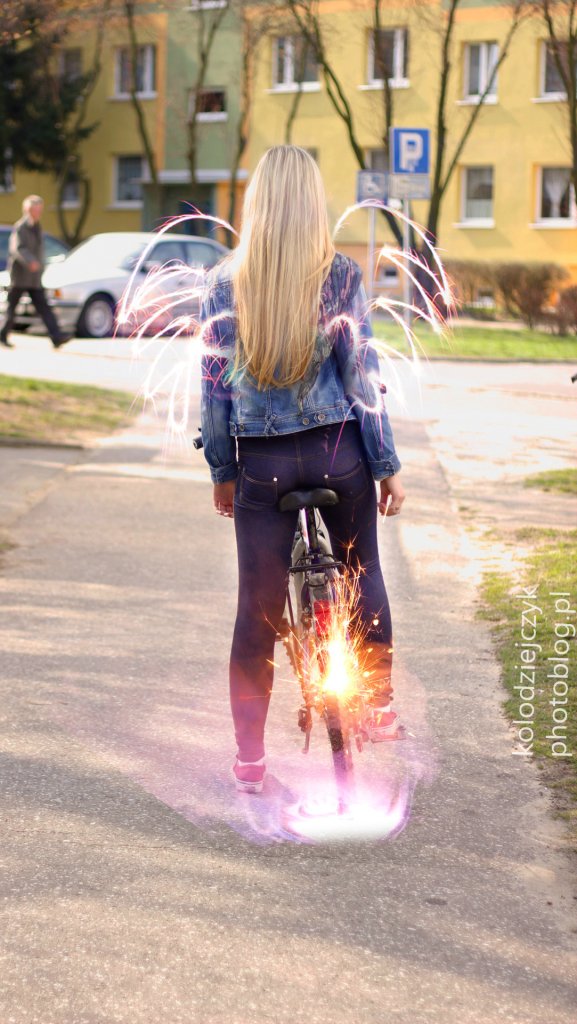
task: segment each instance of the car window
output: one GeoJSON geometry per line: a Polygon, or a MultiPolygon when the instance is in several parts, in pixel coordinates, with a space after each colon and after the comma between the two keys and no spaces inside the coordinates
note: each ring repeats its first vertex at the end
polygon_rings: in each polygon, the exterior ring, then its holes
{"type": "Polygon", "coordinates": [[[45,259],[50,262],[63,257],[69,252],[69,247],[56,237],[45,233],[44,236],[45,259]]]}
{"type": "Polygon", "coordinates": [[[161,266],[171,261],[177,260],[184,263],[185,255],[182,244],[176,241],[163,241],[154,246],[146,258],[146,262],[161,266]]]}
{"type": "Polygon", "coordinates": [[[2,230],[0,233],[0,270],[5,270],[7,262],[8,248],[10,234],[10,230],[2,230]]]}
{"type": "Polygon", "coordinates": [[[199,242],[188,242],[185,244],[186,250],[186,261],[189,266],[194,267],[203,267],[210,268],[216,264],[221,257],[221,253],[217,248],[205,243],[199,242]]]}

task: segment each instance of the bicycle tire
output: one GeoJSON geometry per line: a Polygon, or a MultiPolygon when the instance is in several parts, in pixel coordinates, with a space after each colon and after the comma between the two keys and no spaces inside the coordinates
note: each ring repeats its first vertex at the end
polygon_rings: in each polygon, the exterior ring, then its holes
{"type": "Polygon", "coordinates": [[[330,745],[339,806],[339,811],[345,810],[353,794],[354,786],[354,765],[347,731],[343,728],[341,708],[337,697],[329,695],[325,697],[325,710],[324,717],[330,745]]]}

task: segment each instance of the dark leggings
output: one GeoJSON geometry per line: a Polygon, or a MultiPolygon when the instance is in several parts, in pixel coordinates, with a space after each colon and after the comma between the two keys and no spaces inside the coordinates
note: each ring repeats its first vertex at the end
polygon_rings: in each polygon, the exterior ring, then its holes
{"type": "Polygon", "coordinates": [[[328,529],[335,558],[356,569],[360,568],[360,617],[371,641],[392,647],[390,610],[379,561],[377,541],[377,503],[375,487],[367,465],[357,422],[351,421],[296,433],[271,437],[244,438],[239,440],[239,471],[234,502],[234,516],[239,568],[239,593],[230,664],[230,696],[239,756],[244,761],[256,761],[264,755],[264,731],[272,687],[275,636],[286,602],[286,580],[298,513],[277,511],[278,498],[290,490],[318,486],[331,488],[339,494],[340,504],[322,509],[322,517],[328,529]]]}

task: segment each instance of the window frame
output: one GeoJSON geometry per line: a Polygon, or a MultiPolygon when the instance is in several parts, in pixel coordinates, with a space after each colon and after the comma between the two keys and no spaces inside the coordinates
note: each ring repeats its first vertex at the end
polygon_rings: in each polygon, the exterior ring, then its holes
{"type": "Polygon", "coordinates": [[[75,183],[77,187],[77,196],[73,199],[64,199],[62,202],[62,209],[78,209],[80,206],[80,179],[77,175],[73,177],[70,174],[66,183],[68,185],[75,183]]]}
{"type": "Polygon", "coordinates": [[[143,196],[137,200],[129,200],[120,198],[118,193],[120,160],[125,159],[140,159],[141,165],[141,171],[140,178],[144,178],[146,167],[145,157],[141,154],[130,153],[114,154],[113,163],[112,202],[112,209],[118,209],[135,210],[142,209],[143,203],[143,196]]]}
{"type": "Polygon", "coordinates": [[[495,167],[491,164],[474,164],[461,167],[461,189],[460,220],[458,226],[468,228],[493,228],[495,225],[494,210],[495,196],[495,167]],[[467,217],[467,196],[468,176],[471,171],[476,170],[491,169],[491,217],[467,217]]]}
{"type": "MultiPolygon", "coordinates": [[[[145,68],[143,77],[145,88],[136,92],[136,96],[140,99],[153,99],[157,97],[157,48],[155,43],[138,44],[138,50],[145,52],[145,68]]],[[[121,66],[122,54],[126,53],[130,62],[130,47],[126,45],[114,47],[114,87],[113,100],[130,100],[130,92],[121,90],[122,80],[122,70],[121,66]]]]}
{"type": "Polygon", "coordinates": [[[11,147],[6,147],[4,158],[5,164],[5,176],[3,181],[0,180],[0,195],[9,195],[14,193],[16,189],[15,180],[15,170],[13,160],[13,153],[11,147]]]}
{"type": "MultiPolygon", "coordinates": [[[[489,78],[489,47],[495,46],[497,62],[499,58],[499,44],[497,40],[472,40],[465,43],[465,51],[463,65],[463,92],[461,102],[467,104],[480,103],[487,86],[489,78]],[[479,93],[470,92],[470,66],[471,49],[474,45],[480,47],[479,80],[479,93]]],[[[493,85],[494,90],[486,95],[483,100],[483,105],[498,103],[499,74],[497,69],[493,85]]]]}
{"type": "Polygon", "coordinates": [[[58,72],[60,79],[66,82],[73,82],[83,77],[84,72],[83,68],[84,60],[84,53],[82,47],[78,46],[64,46],[59,49],[58,56],[58,72]],[[65,55],[72,53],[79,54],[79,68],[77,72],[72,75],[67,74],[65,66],[65,55]]]}
{"type": "Polygon", "coordinates": [[[534,227],[543,228],[577,228],[577,201],[571,178],[571,167],[560,167],[557,165],[538,165],[537,172],[536,205],[534,227]],[[547,218],[542,216],[541,212],[543,200],[543,187],[544,177],[543,172],[546,170],[567,170],[569,174],[569,184],[570,188],[569,201],[569,206],[570,212],[568,217],[547,218]]]}
{"type": "Polygon", "coordinates": [[[213,10],[225,8],[229,6],[229,0],[189,0],[188,10],[194,12],[205,10],[213,10]]]}
{"type": "MultiPolygon", "coordinates": [[[[203,112],[196,113],[196,123],[210,123],[225,122],[228,120],[227,99],[227,89],[223,86],[204,86],[200,91],[207,93],[222,93],[224,98],[224,105],[225,109],[223,111],[203,112]]],[[[194,89],[189,90],[189,122],[192,117],[194,104],[194,89]]]]}
{"type": "MultiPolygon", "coordinates": [[[[382,26],[381,31],[394,33],[393,52],[393,76],[388,79],[390,88],[400,88],[407,87],[410,83],[407,53],[409,49],[407,44],[409,39],[409,27],[405,26],[382,26]],[[399,48],[398,41],[402,37],[402,46],[399,48]]],[[[370,88],[384,87],[384,79],[375,77],[375,29],[370,29],[368,40],[367,84],[370,88]]]]}
{"type": "Polygon", "coordinates": [[[389,166],[385,149],[382,145],[381,147],[370,147],[364,150],[365,161],[367,169],[375,172],[389,174],[389,166]],[[377,164],[382,161],[375,154],[383,155],[382,156],[383,167],[375,166],[375,162],[377,164]]]}
{"type": "Polygon", "coordinates": [[[273,38],[272,57],[272,86],[267,92],[311,92],[320,91],[321,84],[318,78],[318,61],[317,64],[317,78],[313,81],[306,81],[298,82],[294,80],[295,67],[294,50],[294,41],[300,38],[304,40],[304,37],[300,36],[296,33],[289,33],[282,35],[275,35],[273,38]],[[290,53],[290,59],[291,79],[287,80],[286,68],[283,82],[277,82],[279,40],[291,40],[290,53]]]}
{"type": "Polygon", "coordinates": [[[549,40],[543,39],[540,42],[540,64],[539,87],[539,100],[543,102],[555,102],[567,100],[567,94],[565,90],[553,92],[545,92],[547,62],[547,58],[549,51],[549,40]]]}

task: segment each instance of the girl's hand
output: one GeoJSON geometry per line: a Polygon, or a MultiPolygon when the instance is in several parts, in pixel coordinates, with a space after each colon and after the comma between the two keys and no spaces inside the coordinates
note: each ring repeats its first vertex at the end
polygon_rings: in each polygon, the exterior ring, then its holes
{"type": "Polygon", "coordinates": [[[405,499],[405,493],[400,478],[399,473],[380,481],[380,500],[378,504],[379,511],[382,516],[392,516],[400,513],[402,505],[405,499]]]}
{"type": "Polygon", "coordinates": [[[213,485],[213,503],[217,514],[233,519],[233,503],[236,484],[235,480],[213,485]]]}

